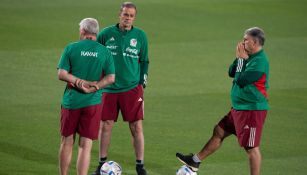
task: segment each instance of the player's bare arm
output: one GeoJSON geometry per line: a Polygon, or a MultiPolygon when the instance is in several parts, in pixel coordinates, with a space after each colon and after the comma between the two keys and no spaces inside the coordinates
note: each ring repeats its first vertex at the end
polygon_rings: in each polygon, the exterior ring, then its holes
{"type": "Polygon", "coordinates": [[[63,69],[58,69],[58,78],[63,81],[64,81],[81,90],[86,93],[91,93],[96,91],[98,87],[96,82],[92,82],[84,80],[81,79],[71,74],[67,71],[63,69]]]}

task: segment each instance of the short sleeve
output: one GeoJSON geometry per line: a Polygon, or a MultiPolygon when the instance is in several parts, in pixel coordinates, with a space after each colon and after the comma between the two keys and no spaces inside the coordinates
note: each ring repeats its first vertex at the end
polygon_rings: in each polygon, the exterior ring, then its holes
{"type": "Polygon", "coordinates": [[[57,68],[59,69],[63,69],[69,72],[71,67],[70,60],[70,48],[68,45],[64,50],[59,61],[58,66],[57,68]]]}
{"type": "Polygon", "coordinates": [[[105,37],[104,39],[105,34],[105,30],[104,30],[100,32],[97,37],[96,41],[101,44],[105,46],[105,37]]]}
{"type": "Polygon", "coordinates": [[[111,74],[115,74],[115,70],[114,61],[110,51],[108,50],[107,49],[106,56],[106,60],[104,66],[104,71],[105,75],[111,74]]]}

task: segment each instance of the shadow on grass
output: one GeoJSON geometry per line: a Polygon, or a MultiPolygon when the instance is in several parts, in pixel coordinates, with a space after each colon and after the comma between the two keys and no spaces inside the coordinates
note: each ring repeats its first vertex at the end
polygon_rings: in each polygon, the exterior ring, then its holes
{"type": "Polygon", "coordinates": [[[40,151],[36,150],[21,146],[22,145],[17,145],[0,141],[0,152],[12,155],[13,156],[18,157],[22,159],[33,161],[40,163],[48,164],[57,165],[57,157],[54,157],[54,155],[51,155],[39,152],[40,151]]]}

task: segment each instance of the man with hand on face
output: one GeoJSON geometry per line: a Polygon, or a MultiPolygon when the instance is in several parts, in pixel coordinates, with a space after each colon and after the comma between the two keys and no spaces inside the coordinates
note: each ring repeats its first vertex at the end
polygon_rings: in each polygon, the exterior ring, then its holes
{"type": "Polygon", "coordinates": [[[134,26],[133,25],[137,12],[136,6],[130,2],[125,2],[120,6],[119,23],[115,25],[107,27],[100,32],[98,36],[97,41],[108,48],[111,52],[114,59],[114,63],[116,71],[116,79],[115,83],[105,88],[102,99],[102,112],[100,133],[100,143],[99,164],[96,170],[92,175],[99,175],[100,168],[107,159],[108,149],[110,142],[112,129],[114,124],[117,120],[120,111],[125,122],[129,122],[129,126],[132,136],[132,141],[136,158],[136,167],[137,175],[146,175],[147,173],[144,166],[144,143],[143,126],[142,122],[144,118],[144,100],[143,95],[147,80],[149,59],[148,61],[148,48],[147,37],[144,31],[134,26]]]}
{"type": "Polygon", "coordinates": [[[177,152],[176,156],[180,161],[190,167],[193,171],[197,171],[201,162],[220,147],[224,139],[232,134],[236,135],[240,145],[246,152],[249,158],[250,174],[253,175],[259,175],[261,166],[260,141],[262,130],[265,120],[268,108],[267,94],[269,77],[269,64],[268,59],[263,49],[265,39],[263,30],[257,27],[253,27],[245,30],[243,42],[239,42],[236,48],[236,59],[230,67],[229,70],[229,76],[234,79],[231,91],[231,95],[232,107],[229,113],[215,126],[212,136],[201,150],[197,154],[185,155],[177,152]]]}

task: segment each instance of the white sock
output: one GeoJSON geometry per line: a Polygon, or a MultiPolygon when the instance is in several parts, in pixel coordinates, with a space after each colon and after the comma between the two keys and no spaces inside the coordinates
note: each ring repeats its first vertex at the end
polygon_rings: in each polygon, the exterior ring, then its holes
{"type": "Polygon", "coordinates": [[[197,155],[198,154],[194,154],[193,158],[192,156],[193,161],[198,163],[201,162],[201,161],[197,155]]]}

